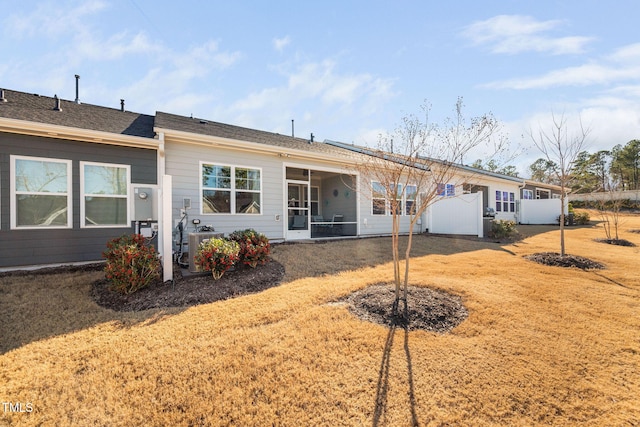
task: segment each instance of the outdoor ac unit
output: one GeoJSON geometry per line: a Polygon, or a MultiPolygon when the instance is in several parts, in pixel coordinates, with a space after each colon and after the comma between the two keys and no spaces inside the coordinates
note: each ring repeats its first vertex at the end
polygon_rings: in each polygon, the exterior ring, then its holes
{"type": "Polygon", "coordinates": [[[214,238],[220,238],[224,236],[224,233],[212,232],[199,232],[195,233],[188,233],[188,245],[189,267],[190,272],[194,272],[194,273],[198,271],[194,263],[194,257],[199,246],[202,241],[214,238]]]}

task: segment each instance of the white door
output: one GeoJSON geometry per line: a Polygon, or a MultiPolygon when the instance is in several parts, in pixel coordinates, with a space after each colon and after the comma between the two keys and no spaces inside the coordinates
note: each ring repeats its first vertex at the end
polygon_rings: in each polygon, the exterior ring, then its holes
{"type": "Polygon", "coordinates": [[[309,208],[310,204],[308,199],[310,194],[309,187],[309,182],[292,180],[287,180],[287,219],[288,223],[286,236],[287,240],[306,239],[310,239],[310,213],[309,208]]]}

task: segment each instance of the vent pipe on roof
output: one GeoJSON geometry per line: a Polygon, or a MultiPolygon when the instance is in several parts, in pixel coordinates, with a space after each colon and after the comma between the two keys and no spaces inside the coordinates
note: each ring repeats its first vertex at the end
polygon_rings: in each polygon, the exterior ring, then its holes
{"type": "Polygon", "coordinates": [[[57,96],[57,93],[54,97],[55,102],[54,111],[62,111],[61,105],[61,101],[60,100],[57,96]]]}
{"type": "Polygon", "coordinates": [[[123,99],[120,100],[121,107],[121,111],[124,112],[125,110],[125,100],[123,99]]]}
{"type": "Polygon", "coordinates": [[[5,91],[4,89],[0,89],[0,102],[7,102],[7,99],[5,97],[5,91]]]}
{"type": "Polygon", "coordinates": [[[76,94],[75,103],[79,104],[81,103],[79,97],[79,82],[80,76],[76,74],[75,76],[76,82],[76,94]]]}
{"type": "Polygon", "coordinates": [[[312,132],[310,135],[310,139],[309,142],[311,145],[314,141],[314,136],[312,132]]]}
{"type": "Polygon", "coordinates": [[[294,137],[295,137],[294,130],[294,119],[292,119],[291,122],[291,127],[292,131],[291,136],[294,137]]]}

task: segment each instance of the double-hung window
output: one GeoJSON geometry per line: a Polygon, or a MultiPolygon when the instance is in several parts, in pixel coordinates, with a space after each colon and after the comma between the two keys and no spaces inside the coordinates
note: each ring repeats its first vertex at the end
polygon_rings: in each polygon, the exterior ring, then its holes
{"type": "Polygon", "coordinates": [[[496,191],[496,212],[515,212],[515,193],[511,192],[501,191],[496,191]]]}
{"type": "Polygon", "coordinates": [[[11,155],[11,181],[10,185],[11,195],[11,228],[72,228],[72,172],[72,164],[71,160],[20,156],[11,155]]]}
{"type": "Polygon", "coordinates": [[[405,193],[405,215],[411,215],[415,214],[417,206],[415,205],[416,201],[417,190],[417,186],[413,185],[407,185],[405,193]]]}
{"type": "Polygon", "coordinates": [[[392,214],[392,208],[395,207],[397,215],[411,215],[415,213],[416,207],[417,185],[406,185],[400,184],[394,185],[395,191],[388,191],[384,185],[376,181],[372,181],[372,215],[383,215],[392,214]],[[392,195],[395,200],[388,200],[387,195],[392,195]]]}
{"type": "Polygon", "coordinates": [[[453,184],[438,183],[437,186],[437,195],[442,196],[448,197],[452,197],[455,196],[455,185],[453,184]]]}
{"type": "Polygon", "coordinates": [[[386,189],[381,183],[373,181],[372,184],[372,215],[386,215],[386,189]]]}
{"type": "Polygon", "coordinates": [[[202,203],[202,214],[214,214],[218,213],[229,214],[261,214],[261,169],[201,163],[202,203]]]}
{"type": "Polygon", "coordinates": [[[129,201],[130,175],[130,165],[124,165],[88,162],[80,162],[81,220],[81,227],[130,227],[129,201]]]}

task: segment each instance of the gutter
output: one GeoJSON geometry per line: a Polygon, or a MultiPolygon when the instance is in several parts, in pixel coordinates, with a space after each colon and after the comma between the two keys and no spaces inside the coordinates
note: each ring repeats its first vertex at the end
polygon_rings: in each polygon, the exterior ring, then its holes
{"type": "Polygon", "coordinates": [[[79,128],[33,122],[15,119],[0,118],[0,132],[44,137],[104,144],[124,146],[139,148],[158,149],[159,145],[158,141],[154,138],[126,135],[109,132],[91,130],[79,128]]]}
{"type": "Polygon", "coordinates": [[[355,165],[358,161],[335,156],[316,151],[306,151],[282,146],[265,144],[214,136],[193,133],[158,127],[154,127],[155,134],[164,134],[165,142],[177,142],[210,147],[217,147],[239,151],[257,152],[277,155],[282,157],[303,159],[310,160],[322,160],[336,164],[347,165],[355,165]]]}

